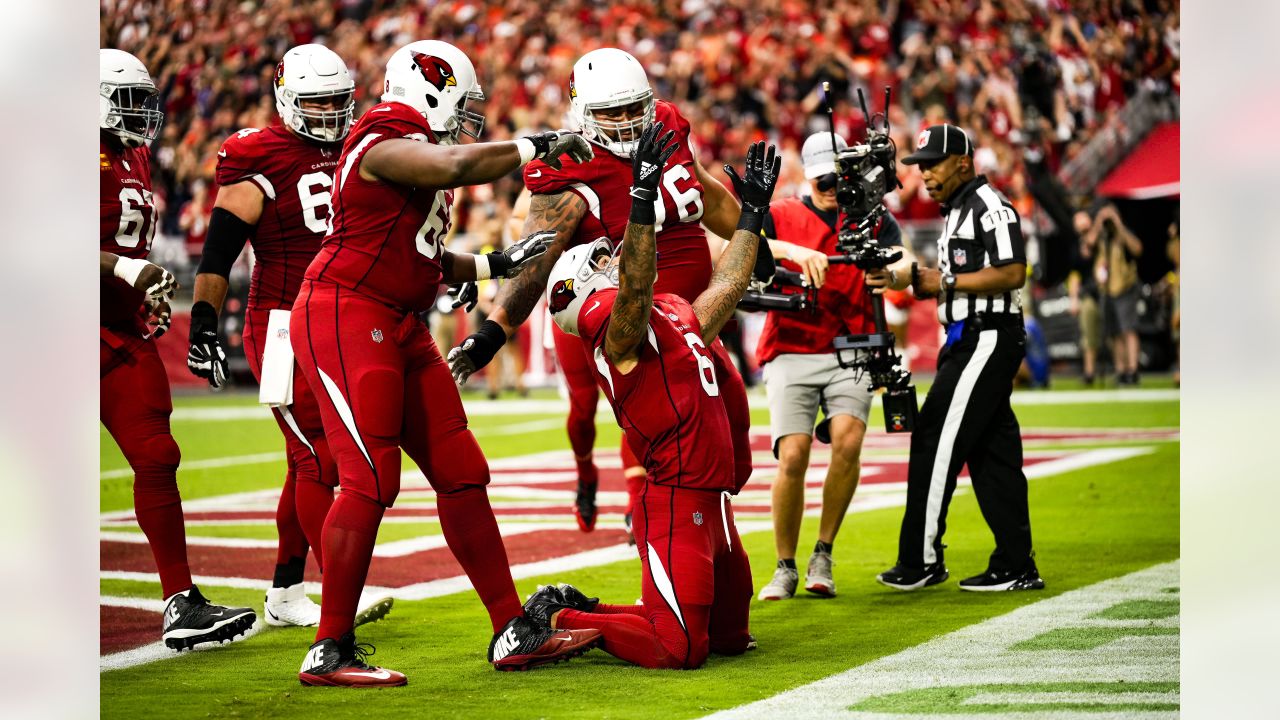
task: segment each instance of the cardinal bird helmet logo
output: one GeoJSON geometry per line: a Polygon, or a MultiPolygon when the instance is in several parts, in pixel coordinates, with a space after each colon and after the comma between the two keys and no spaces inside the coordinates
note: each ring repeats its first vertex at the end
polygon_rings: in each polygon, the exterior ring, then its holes
{"type": "Polygon", "coordinates": [[[549,302],[549,311],[553,314],[559,313],[568,307],[576,297],[574,289],[574,280],[571,278],[567,278],[556,283],[551,292],[549,302]]]}
{"type": "Polygon", "coordinates": [[[457,86],[457,80],[450,64],[444,60],[435,56],[417,52],[413,52],[411,57],[424,78],[439,91],[443,91],[448,86],[457,86]]]}

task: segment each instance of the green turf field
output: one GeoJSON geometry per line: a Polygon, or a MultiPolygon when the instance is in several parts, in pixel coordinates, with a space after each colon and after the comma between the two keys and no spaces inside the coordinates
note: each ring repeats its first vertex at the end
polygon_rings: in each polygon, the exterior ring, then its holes
{"type": "MultiPolygon", "coordinates": [[[[518,718],[688,718],[751,702],[869,662],[1031,603],[1178,558],[1179,443],[1126,441],[1112,444],[1150,448],[1136,457],[1032,481],[1030,495],[1037,560],[1048,587],[1040,593],[974,594],[957,592],[956,580],[983,569],[991,540],[971,492],[957,492],[947,523],[949,582],[919,593],[899,593],[875,584],[873,576],[893,563],[901,509],[893,508],[850,515],[835,550],[839,598],[753,603],[752,628],[761,649],[740,658],[712,657],[703,670],[684,672],[635,669],[597,650],[570,663],[519,674],[496,673],[483,661],[490,635],[487,616],[472,592],[414,602],[398,601],[391,617],[361,630],[359,639],[377,644],[377,661],[409,675],[408,687],[373,691],[302,688],[295,674],[314,632],[308,628],[268,629],[242,643],[100,675],[102,716],[119,718],[258,717],[340,718],[392,716],[518,718]]],[[[1177,428],[1179,403],[1167,400],[1083,405],[1035,405],[1017,409],[1023,428],[1177,428]]],[[[281,451],[274,421],[264,419],[229,422],[175,421],[174,431],[186,462],[281,451]]],[[[504,435],[505,427],[556,419],[554,415],[476,416],[472,423],[490,459],[566,447],[562,431],[552,428],[504,435]]],[[[179,480],[185,499],[273,487],[282,473],[282,459],[255,464],[179,471],[179,480]]],[[[634,560],[516,582],[522,597],[542,581],[568,581],[614,602],[629,602],[639,595],[638,561],[634,560]]],[[[772,574],[772,535],[766,531],[744,535],[758,589],[772,574]]],[[[1176,594],[1171,601],[1135,601],[1107,610],[1109,621],[1177,615],[1176,594]]],[[[129,477],[119,473],[101,480],[103,512],[130,508],[129,477]]],[[[155,598],[158,586],[148,582],[102,580],[103,595],[155,598]]],[[[191,535],[271,539],[270,527],[224,526],[188,530],[191,535]]],[[[178,409],[252,404],[252,397],[178,398],[178,409]]],[[[220,588],[219,601],[260,607],[261,591],[220,588]]],[[[107,476],[127,466],[104,431],[101,466],[107,476]]],[[[427,534],[429,528],[386,524],[380,541],[427,534]]],[[[617,446],[617,430],[602,406],[599,447],[617,446]]],[[[1037,640],[1064,653],[1081,639],[1069,634],[1037,640]]],[[[903,712],[927,712],[938,707],[912,695],[903,712]]],[[[1112,709],[1167,709],[1168,702],[1153,700],[1112,709]]],[[[812,542],[818,521],[806,518],[800,545],[812,542]]],[[[752,420],[766,426],[767,414],[756,410],[752,420]]],[[[894,711],[874,702],[863,710],[894,711]]],[[[883,424],[873,416],[873,434],[883,424]]]]}

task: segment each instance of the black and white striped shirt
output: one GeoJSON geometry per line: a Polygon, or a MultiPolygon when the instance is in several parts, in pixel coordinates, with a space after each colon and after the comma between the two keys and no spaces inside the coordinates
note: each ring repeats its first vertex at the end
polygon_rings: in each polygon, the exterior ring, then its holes
{"type": "MultiPolygon", "coordinates": [[[[938,240],[939,270],[957,275],[979,271],[984,268],[1026,262],[1025,244],[1017,212],[1007,200],[989,184],[984,175],[979,175],[958,189],[944,208],[945,226],[938,240]]],[[[959,291],[951,293],[944,290],[944,295],[939,298],[937,315],[940,323],[949,324],[980,313],[1022,315],[1021,290],[986,295],[959,291]]]]}

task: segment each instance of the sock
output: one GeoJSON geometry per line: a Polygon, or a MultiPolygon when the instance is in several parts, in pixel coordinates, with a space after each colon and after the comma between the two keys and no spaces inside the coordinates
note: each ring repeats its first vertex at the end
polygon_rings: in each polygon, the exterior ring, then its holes
{"type": "Polygon", "coordinates": [[[796,563],[794,558],[787,559],[779,559],[777,563],[777,567],[796,571],[797,569],[796,563]]]}
{"type": "Polygon", "coordinates": [[[647,612],[644,605],[611,605],[600,603],[591,612],[591,614],[627,614],[641,616],[646,616],[647,612]]]}
{"type": "Polygon", "coordinates": [[[324,571],[322,538],[325,520],[334,501],[334,488],[323,483],[304,480],[296,483],[294,489],[296,510],[298,522],[309,545],[317,566],[324,571]]]}
{"type": "Polygon", "coordinates": [[[291,557],[287,562],[276,564],[272,587],[277,588],[290,587],[303,581],[306,557],[291,557]]]}
{"type": "Polygon", "coordinates": [[[643,491],[646,480],[646,475],[635,475],[625,477],[628,495],[627,513],[633,512],[637,500],[643,491]]]}
{"type": "Polygon", "coordinates": [[[610,654],[631,663],[648,668],[680,668],[684,658],[675,656],[665,648],[660,639],[657,629],[646,617],[627,613],[610,614],[588,613],[564,609],[557,618],[557,627],[561,629],[599,629],[603,638],[601,648],[610,654]]]}
{"type": "Polygon", "coordinates": [[[134,492],[134,508],[138,523],[148,540],[162,585],[162,596],[167,597],[189,589],[193,584],[187,558],[184,521],[180,497],[176,483],[176,461],[172,469],[143,470],[135,473],[134,492]]]}
{"type": "Polygon", "coordinates": [[[324,530],[323,541],[326,566],[322,586],[321,617],[315,638],[317,642],[326,638],[337,640],[352,630],[360,594],[365,584],[379,525],[385,509],[374,500],[352,493],[342,493],[334,502],[324,530]]]}
{"type": "Polygon", "coordinates": [[[515,589],[504,544],[484,486],[472,486],[456,492],[437,495],[437,509],[443,533],[448,546],[463,569],[489,613],[494,633],[500,631],[512,617],[523,616],[523,608],[515,589]]]}
{"type": "Polygon", "coordinates": [[[598,484],[598,471],[594,463],[592,454],[588,453],[585,459],[575,458],[577,467],[578,481],[579,486],[590,486],[598,484]]]}
{"type": "Polygon", "coordinates": [[[833,549],[833,543],[826,543],[820,540],[818,540],[815,545],[814,550],[815,553],[822,553],[831,554],[833,549]]]}
{"type": "Polygon", "coordinates": [[[309,548],[309,544],[301,526],[296,511],[295,488],[296,473],[291,464],[277,504],[276,523],[278,537],[277,566],[288,564],[293,558],[302,557],[304,561],[309,548]]]}

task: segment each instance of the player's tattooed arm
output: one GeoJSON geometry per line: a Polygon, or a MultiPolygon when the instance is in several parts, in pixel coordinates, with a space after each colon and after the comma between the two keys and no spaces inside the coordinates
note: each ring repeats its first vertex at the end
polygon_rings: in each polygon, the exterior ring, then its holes
{"type": "Polygon", "coordinates": [[[587,209],[587,203],[576,192],[565,191],[555,194],[537,194],[532,196],[521,236],[528,237],[538,232],[551,231],[556,235],[548,243],[547,251],[533,261],[529,268],[518,276],[502,285],[495,300],[495,307],[488,317],[500,325],[509,336],[525,321],[544,292],[551,269],[567,247],[587,209]]]}
{"type": "Polygon", "coordinates": [[[656,278],[656,239],[653,225],[630,222],[625,233],[620,257],[619,290],[613,306],[605,340],[605,351],[612,364],[621,372],[627,373],[636,362],[637,349],[643,341],[647,330],[649,315],[653,305],[653,289],[656,278]]]}
{"type": "Polygon", "coordinates": [[[748,286],[756,260],[759,236],[747,230],[736,230],[716,265],[707,289],[696,298],[692,308],[700,323],[704,344],[712,342],[734,311],[748,286]]]}

